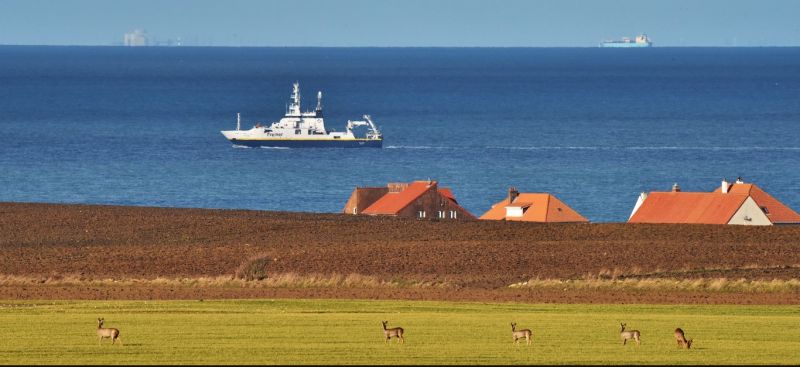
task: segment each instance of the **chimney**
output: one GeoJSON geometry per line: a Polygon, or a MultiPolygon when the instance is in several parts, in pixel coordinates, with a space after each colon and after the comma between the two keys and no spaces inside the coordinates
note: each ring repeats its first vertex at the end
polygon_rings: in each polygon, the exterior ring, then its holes
{"type": "Polygon", "coordinates": [[[740,177],[739,176],[735,182],[735,184],[742,184],[744,183],[742,178],[740,177]]]}
{"type": "Polygon", "coordinates": [[[508,193],[509,203],[513,203],[515,199],[519,196],[519,193],[515,187],[510,187],[508,193]]]}
{"type": "Polygon", "coordinates": [[[672,187],[672,192],[680,192],[681,190],[678,184],[676,183],[674,183],[672,187]]]}
{"type": "Polygon", "coordinates": [[[729,185],[729,184],[725,178],[724,177],[721,183],[721,193],[724,194],[728,193],[729,185]]]}

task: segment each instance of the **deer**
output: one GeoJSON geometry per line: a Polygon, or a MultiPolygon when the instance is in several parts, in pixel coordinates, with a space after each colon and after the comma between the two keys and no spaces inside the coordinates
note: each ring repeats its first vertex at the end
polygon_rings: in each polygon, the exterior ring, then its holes
{"type": "Polygon", "coordinates": [[[532,330],[526,329],[516,330],[516,323],[512,322],[511,324],[512,332],[512,336],[515,345],[519,345],[519,340],[524,338],[527,345],[531,345],[532,341],[531,342],[532,336],[532,330]]]}
{"type": "Polygon", "coordinates": [[[674,332],[674,335],[677,343],[677,347],[681,348],[684,347],[689,350],[693,341],[693,339],[686,340],[688,339],[685,338],[684,331],[680,328],[676,328],[674,332]]]}
{"type": "Polygon", "coordinates": [[[625,328],[626,324],[622,323],[619,325],[621,325],[620,336],[623,342],[623,345],[626,345],[627,340],[632,339],[636,342],[637,346],[641,345],[640,344],[640,332],[637,330],[632,330],[626,331],[625,328]]]}
{"type": "Polygon", "coordinates": [[[383,328],[383,332],[385,337],[385,343],[388,344],[389,340],[393,337],[398,337],[398,343],[404,343],[403,332],[404,334],[404,329],[401,327],[387,328],[388,321],[382,321],[383,328]]]}
{"type": "Polygon", "coordinates": [[[98,323],[97,334],[99,338],[98,345],[101,345],[102,339],[107,338],[111,339],[113,345],[116,340],[120,340],[120,345],[122,345],[122,341],[118,338],[120,333],[118,329],[114,328],[104,328],[103,326],[104,322],[104,318],[98,318],[98,323]]]}

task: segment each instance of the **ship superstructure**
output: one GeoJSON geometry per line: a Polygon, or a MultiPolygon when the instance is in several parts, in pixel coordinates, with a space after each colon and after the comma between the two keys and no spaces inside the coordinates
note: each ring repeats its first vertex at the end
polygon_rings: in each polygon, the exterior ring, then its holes
{"type": "Polygon", "coordinates": [[[368,115],[363,115],[364,120],[348,120],[346,127],[344,132],[327,131],[324,124],[322,106],[322,91],[318,92],[316,109],[304,112],[301,109],[301,99],[299,83],[294,82],[291,101],[286,110],[284,117],[268,126],[257,123],[250,129],[241,131],[241,121],[240,114],[237,114],[237,130],[221,131],[224,136],[235,145],[257,147],[278,147],[283,148],[306,147],[339,147],[346,148],[369,147],[382,147],[383,138],[381,133],[368,115]],[[363,137],[357,137],[353,130],[360,126],[365,126],[369,129],[363,137]]]}
{"type": "Polygon", "coordinates": [[[629,48],[648,47],[652,47],[653,43],[650,40],[646,34],[640,34],[633,39],[627,38],[629,37],[624,37],[620,40],[610,40],[604,41],[599,44],[599,47],[610,48],[629,48]]]}

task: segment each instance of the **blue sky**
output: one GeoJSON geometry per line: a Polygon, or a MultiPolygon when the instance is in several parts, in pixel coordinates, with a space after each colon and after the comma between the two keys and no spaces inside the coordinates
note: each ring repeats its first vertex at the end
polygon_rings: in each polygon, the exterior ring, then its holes
{"type": "Polygon", "coordinates": [[[124,33],[138,28],[145,30],[152,40],[163,42],[180,38],[185,45],[243,46],[346,46],[555,47],[592,47],[602,40],[647,33],[657,46],[800,46],[800,1],[791,0],[729,1],[717,0],[490,0],[263,0],[190,1],[150,0],[105,1],[97,0],[0,0],[0,44],[63,45],[109,45],[122,43],[124,33]]]}

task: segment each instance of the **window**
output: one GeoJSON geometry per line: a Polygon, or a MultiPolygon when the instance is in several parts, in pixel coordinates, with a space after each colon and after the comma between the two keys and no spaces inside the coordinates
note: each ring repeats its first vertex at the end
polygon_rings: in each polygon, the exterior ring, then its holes
{"type": "Polygon", "coordinates": [[[426,217],[426,212],[424,211],[419,211],[418,214],[418,218],[420,218],[421,219],[426,217]]]}
{"type": "Polygon", "coordinates": [[[450,218],[452,219],[456,219],[457,217],[457,211],[450,211],[450,218]]]}
{"type": "Polygon", "coordinates": [[[301,135],[301,131],[300,129],[296,129],[295,131],[295,135],[301,135]]]}
{"type": "Polygon", "coordinates": [[[770,214],[768,208],[766,206],[762,206],[760,207],[763,212],[768,215],[770,214]]]}
{"type": "Polygon", "coordinates": [[[354,207],[353,210],[353,214],[357,214],[357,207],[354,207]]]}
{"type": "Polygon", "coordinates": [[[438,211],[438,218],[443,219],[446,217],[445,214],[447,212],[443,211],[438,211]]]}

